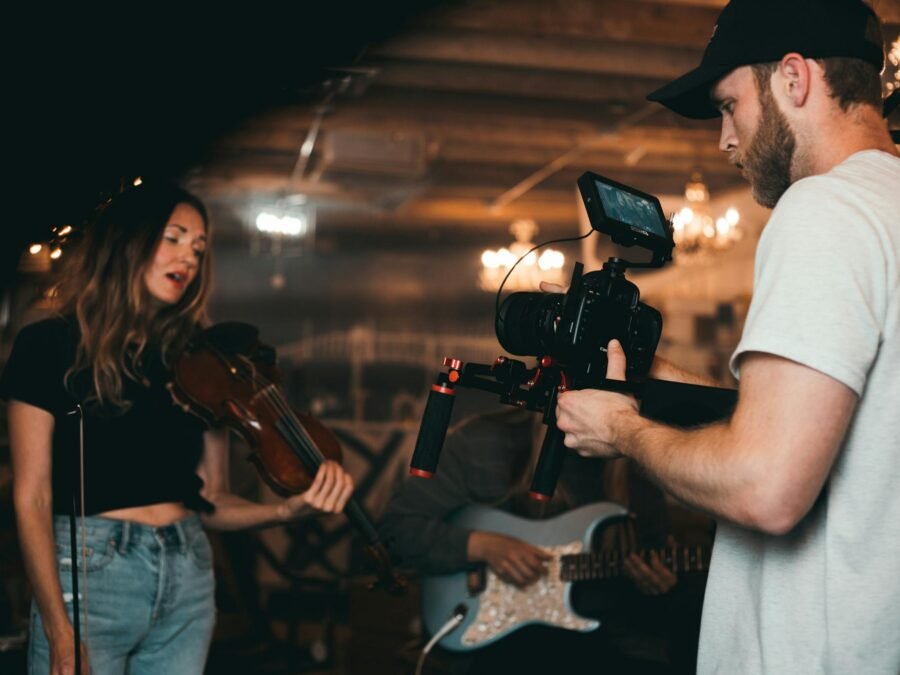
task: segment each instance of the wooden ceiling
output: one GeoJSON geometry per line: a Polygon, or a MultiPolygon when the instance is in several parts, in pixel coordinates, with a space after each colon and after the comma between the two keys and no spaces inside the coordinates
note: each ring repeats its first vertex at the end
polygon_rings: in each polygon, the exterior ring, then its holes
{"type": "MultiPolygon", "coordinates": [[[[443,245],[451,235],[455,243],[500,244],[511,221],[521,216],[537,220],[543,238],[574,235],[577,217],[574,181],[583,170],[592,170],[661,196],[679,195],[692,172],[700,169],[713,195],[744,186],[741,177],[718,150],[718,123],[687,121],[644,99],[648,92],[697,65],[724,0],[471,0],[439,3],[384,40],[372,44],[351,64],[335,63],[329,80],[308,93],[304,101],[275,107],[258,115],[217,142],[206,160],[192,171],[190,185],[210,203],[225,238],[244,238],[253,209],[268,205],[305,202],[315,210],[319,242],[339,249],[354,246],[443,245]]],[[[889,41],[900,35],[900,0],[881,0],[874,3],[885,22],[889,41]]]]}

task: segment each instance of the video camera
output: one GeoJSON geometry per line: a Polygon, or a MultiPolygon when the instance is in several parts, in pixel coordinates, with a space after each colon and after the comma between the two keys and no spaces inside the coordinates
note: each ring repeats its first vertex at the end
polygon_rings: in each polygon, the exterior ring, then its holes
{"type": "Polygon", "coordinates": [[[528,369],[524,362],[501,356],[492,365],[468,363],[445,357],[446,372],[440,373],[430,391],[409,472],[420,477],[433,477],[450,419],[457,386],[477,388],[498,394],[502,403],[542,412],[547,429],[529,495],[537,500],[551,499],[565,457],[564,435],[556,426],[555,412],[558,393],[570,389],[592,388],[634,394],[641,402],[641,414],[660,421],[685,426],[708,422],[726,416],[736,403],[736,391],[647,378],[663,330],[661,313],[641,301],[638,287],[624,277],[627,268],[659,268],[672,259],[674,244],[671,225],[664,217],[658,198],[588,171],[577,182],[593,230],[609,235],[613,242],[628,247],[636,245],[653,253],[650,261],[637,263],[613,257],[599,271],[583,274],[583,265],[577,262],[566,294],[525,292],[509,294],[497,311],[495,326],[500,345],[510,354],[537,357],[537,367],[528,369]],[[606,380],[606,348],[611,338],[620,341],[627,358],[626,381],[606,380]]]}

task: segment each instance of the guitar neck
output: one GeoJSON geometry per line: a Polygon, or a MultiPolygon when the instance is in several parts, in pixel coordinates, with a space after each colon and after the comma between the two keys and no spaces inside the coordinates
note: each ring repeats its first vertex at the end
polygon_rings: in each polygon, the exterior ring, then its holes
{"type": "MultiPolygon", "coordinates": [[[[631,552],[603,551],[596,552],[566,555],[561,556],[560,579],[568,582],[607,579],[619,577],[624,573],[624,562],[631,552]]],[[[643,561],[649,563],[651,551],[655,551],[661,561],[668,569],[677,574],[687,572],[701,572],[708,569],[710,556],[708,547],[698,545],[689,547],[669,547],[658,549],[643,549],[636,552],[643,561]]]]}

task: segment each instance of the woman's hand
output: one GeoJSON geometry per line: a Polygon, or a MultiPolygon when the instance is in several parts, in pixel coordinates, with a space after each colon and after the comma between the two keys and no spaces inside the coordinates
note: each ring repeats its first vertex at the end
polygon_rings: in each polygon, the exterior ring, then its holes
{"type": "Polygon", "coordinates": [[[469,560],[484,561],[493,572],[505,581],[524,587],[538,580],[546,571],[546,564],[552,557],[547,552],[522,540],[496,533],[476,531],[469,536],[468,553],[469,560]]]}
{"type": "Polygon", "coordinates": [[[282,503],[283,514],[283,520],[292,520],[316,513],[342,513],[353,491],[353,482],[351,477],[340,465],[333,461],[326,461],[320,467],[311,485],[305,492],[288,498],[282,503]]]}
{"type": "MultiPolygon", "coordinates": [[[[50,675],[75,675],[74,632],[70,625],[67,631],[49,640],[50,656],[50,675]]],[[[81,656],[81,675],[91,675],[86,646],[82,641],[80,646],[81,656]]]]}

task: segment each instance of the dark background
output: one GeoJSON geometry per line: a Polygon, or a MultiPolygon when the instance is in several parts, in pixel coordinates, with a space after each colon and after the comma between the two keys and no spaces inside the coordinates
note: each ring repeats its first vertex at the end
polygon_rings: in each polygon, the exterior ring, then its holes
{"type": "Polygon", "coordinates": [[[277,105],[308,100],[331,66],[351,65],[369,43],[397,30],[418,13],[439,3],[403,1],[387,3],[333,3],[325,4],[296,3],[290,8],[254,4],[252,10],[228,10],[218,4],[214,10],[166,10],[158,6],[140,5],[112,10],[39,7],[15,12],[6,23],[5,151],[8,218],[2,229],[0,278],[4,287],[12,283],[17,256],[28,242],[45,239],[51,226],[83,221],[106,195],[119,191],[120,181],[137,175],[178,177],[188,166],[202,158],[213,140],[252,115],[277,105]]]}

